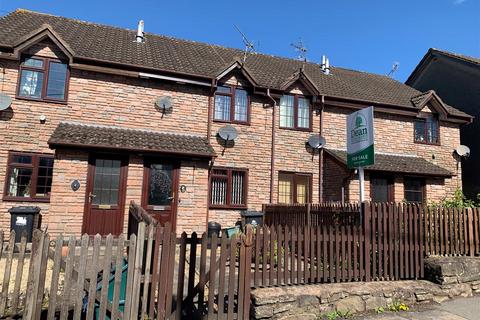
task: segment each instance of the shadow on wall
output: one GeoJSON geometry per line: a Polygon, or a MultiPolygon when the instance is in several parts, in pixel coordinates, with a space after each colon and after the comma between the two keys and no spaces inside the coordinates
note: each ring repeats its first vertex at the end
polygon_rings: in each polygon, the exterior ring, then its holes
{"type": "Polygon", "coordinates": [[[0,121],[8,121],[12,119],[14,115],[14,112],[12,108],[10,107],[7,108],[7,109],[0,111],[0,121]]]}

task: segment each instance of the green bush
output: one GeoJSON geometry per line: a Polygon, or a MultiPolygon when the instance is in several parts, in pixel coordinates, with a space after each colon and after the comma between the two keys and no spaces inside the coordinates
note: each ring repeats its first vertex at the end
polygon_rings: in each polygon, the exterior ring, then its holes
{"type": "Polygon", "coordinates": [[[450,198],[445,198],[438,202],[433,202],[429,204],[429,207],[435,208],[439,207],[450,208],[471,208],[480,206],[480,194],[478,194],[476,200],[469,199],[466,197],[461,189],[456,189],[453,196],[450,198]]]}

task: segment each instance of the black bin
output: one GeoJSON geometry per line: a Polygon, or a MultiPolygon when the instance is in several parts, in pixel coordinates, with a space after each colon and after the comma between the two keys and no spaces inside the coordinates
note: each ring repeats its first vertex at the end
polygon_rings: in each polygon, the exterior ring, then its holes
{"type": "Polygon", "coordinates": [[[20,243],[21,237],[23,232],[26,231],[27,235],[27,242],[31,242],[34,228],[36,228],[38,223],[37,215],[39,214],[41,209],[39,207],[29,206],[20,206],[18,207],[13,207],[8,210],[11,215],[11,230],[15,230],[16,234],[15,241],[20,243]]]}
{"type": "Polygon", "coordinates": [[[264,213],[260,211],[245,211],[241,213],[242,219],[242,225],[245,226],[246,224],[250,224],[254,227],[261,226],[263,225],[263,221],[264,213]]]}
{"type": "Polygon", "coordinates": [[[209,238],[213,236],[214,232],[215,234],[216,232],[217,236],[220,236],[221,226],[219,223],[211,221],[212,222],[208,222],[208,236],[209,238]]]}

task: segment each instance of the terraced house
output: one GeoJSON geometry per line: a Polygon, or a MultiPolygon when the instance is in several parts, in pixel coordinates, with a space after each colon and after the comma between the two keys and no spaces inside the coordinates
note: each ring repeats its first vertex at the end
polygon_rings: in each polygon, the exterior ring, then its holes
{"type": "Polygon", "coordinates": [[[0,112],[0,194],[0,227],[9,228],[9,208],[24,205],[41,207],[42,227],[48,226],[50,233],[120,233],[126,230],[128,203],[133,200],[142,205],[159,220],[175,224],[177,232],[204,231],[208,221],[217,221],[227,228],[239,219],[241,210],[260,210],[264,203],[295,203],[333,200],[355,201],[359,198],[356,172],[346,168],[346,116],[354,111],[371,105],[375,106],[376,164],[366,168],[367,194],[374,201],[396,200],[427,202],[442,199],[461,186],[461,169],[452,152],[460,143],[459,128],[473,120],[470,116],[446,104],[433,92],[423,93],[385,76],[261,54],[248,53],[235,49],[117,28],[18,9],[0,19],[0,49],[1,93],[13,99],[10,107],[0,112]],[[311,135],[320,135],[327,140],[323,149],[314,150],[306,142],[311,135]],[[236,131],[236,139],[222,139],[218,132],[232,132],[236,131]]]}

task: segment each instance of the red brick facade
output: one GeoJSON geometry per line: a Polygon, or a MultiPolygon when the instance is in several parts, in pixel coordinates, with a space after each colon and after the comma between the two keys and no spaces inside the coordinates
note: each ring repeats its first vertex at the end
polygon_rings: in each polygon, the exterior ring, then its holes
{"type": "MultiPolygon", "coordinates": [[[[67,104],[15,99],[10,109],[0,112],[0,129],[2,140],[0,147],[0,194],[4,193],[8,151],[24,151],[55,154],[55,160],[50,201],[41,203],[0,201],[0,225],[6,230],[11,216],[6,212],[10,207],[20,205],[38,205],[42,210],[42,227],[47,226],[52,233],[81,233],[86,196],[87,171],[89,154],[87,150],[63,149],[51,150],[47,142],[53,131],[61,121],[71,121],[86,124],[105,125],[191,135],[207,136],[210,122],[210,142],[218,156],[212,161],[183,158],[180,169],[179,185],[185,186],[185,192],[179,192],[177,216],[177,232],[205,231],[208,221],[217,221],[224,227],[232,226],[239,218],[239,210],[209,209],[209,170],[211,165],[216,166],[248,169],[248,209],[261,210],[262,204],[278,201],[278,172],[283,171],[312,174],[312,202],[341,200],[343,187],[346,200],[358,200],[358,182],[348,179],[353,174],[325,155],[322,167],[319,155],[308,150],[305,143],[312,133],[321,133],[326,139],[328,148],[345,149],[346,115],[353,111],[325,105],[321,129],[320,111],[313,111],[311,132],[283,129],[279,125],[278,96],[274,122],[276,136],[272,137],[272,117],[274,112],[271,99],[263,94],[257,94],[246,78],[234,70],[218,83],[239,84],[248,89],[251,99],[250,124],[234,125],[239,132],[234,146],[225,148],[215,135],[224,123],[212,121],[214,99],[211,88],[152,79],[142,79],[71,68],[67,104]],[[164,115],[153,107],[155,99],[165,95],[173,97],[173,112],[164,115]],[[69,185],[74,179],[80,182],[80,189],[74,192],[69,185]],[[275,149],[274,158],[274,172],[272,176],[272,138],[275,149]],[[321,168],[323,168],[323,188],[319,187],[321,168]],[[272,194],[270,189],[271,175],[274,179],[272,194]],[[44,123],[39,120],[41,114],[47,118],[44,123]],[[323,199],[319,196],[322,189],[323,199]]],[[[452,155],[453,149],[460,144],[459,125],[441,122],[441,142],[440,146],[420,145],[413,142],[413,117],[375,113],[376,151],[420,156],[456,174],[451,178],[433,178],[427,180],[427,201],[439,200],[451,194],[460,184],[460,169],[452,155]]],[[[126,200],[123,230],[127,228],[128,204],[131,200],[141,203],[143,176],[143,154],[129,154],[126,200]]],[[[19,61],[2,60],[5,70],[3,92],[13,98],[16,94],[19,72],[19,61]]],[[[29,49],[28,54],[62,58],[62,53],[49,41],[29,49]]],[[[403,177],[398,173],[395,177],[395,201],[403,200],[403,177]]],[[[311,95],[300,83],[295,83],[287,92],[311,95]]],[[[369,185],[367,181],[367,198],[369,194],[369,185]]]]}

